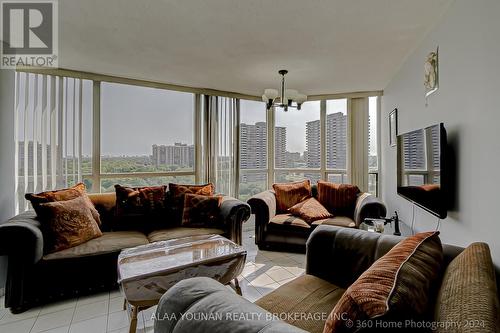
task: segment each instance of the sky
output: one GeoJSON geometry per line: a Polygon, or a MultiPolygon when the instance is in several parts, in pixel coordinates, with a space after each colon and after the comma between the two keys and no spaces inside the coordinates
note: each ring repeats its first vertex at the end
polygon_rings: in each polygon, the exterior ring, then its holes
{"type": "MultiPolygon", "coordinates": [[[[295,109],[290,109],[287,113],[281,109],[277,109],[275,120],[276,126],[283,126],[287,127],[287,150],[291,152],[298,152],[303,153],[306,148],[306,122],[320,119],[320,101],[305,102],[300,111],[295,109]]],[[[263,102],[251,101],[245,101],[241,100],[241,122],[249,124],[253,124],[260,121],[266,121],[265,107],[263,102]]],[[[347,113],[347,99],[327,100],[327,114],[339,112],[347,113]]],[[[369,111],[371,115],[372,126],[370,129],[372,138],[376,138],[376,130],[377,118],[372,116],[376,115],[377,103],[377,99],[373,97],[369,97],[369,111]]],[[[375,155],[376,147],[376,141],[370,147],[370,153],[375,155]]]]}
{"type": "MultiPolygon", "coordinates": [[[[108,83],[102,83],[101,88],[101,155],[142,155],[151,154],[151,145],[156,144],[164,144],[169,145],[179,142],[190,144],[194,142],[193,124],[194,120],[193,115],[194,102],[192,94],[149,88],[108,83]]],[[[287,151],[304,153],[306,146],[306,122],[320,119],[320,101],[313,101],[304,103],[301,110],[291,109],[286,112],[279,108],[276,113],[276,126],[287,126],[287,151]]],[[[266,111],[264,102],[241,100],[241,123],[253,124],[260,121],[266,121],[266,111]]],[[[327,101],[327,114],[338,112],[347,113],[347,99],[342,99],[327,101]]],[[[376,98],[370,98],[370,112],[376,111],[376,98]]],[[[372,154],[377,145],[371,145],[372,154]]],[[[377,126],[371,126],[373,131],[377,126]]]]}
{"type": "MultiPolygon", "coordinates": [[[[142,155],[151,155],[153,144],[163,145],[171,145],[177,142],[188,144],[194,144],[194,98],[193,94],[143,87],[103,82],[101,86],[101,156],[142,155]]],[[[285,126],[287,130],[287,151],[304,153],[306,146],[306,122],[320,119],[320,101],[313,101],[304,103],[301,110],[291,109],[287,112],[277,108],[275,119],[277,126],[285,126]]],[[[82,91],[83,113],[83,155],[91,156],[92,144],[92,81],[84,80],[82,91]]],[[[241,122],[249,124],[266,121],[266,111],[264,102],[241,100],[241,122]]],[[[67,123],[68,155],[72,154],[72,144],[73,132],[72,127],[73,79],[68,79],[68,111],[67,123]]],[[[338,112],[346,112],[347,106],[347,99],[327,100],[327,114],[338,112]]],[[[26,123],[27,140],[32,140],[33,126],[32,114],[28,112],[30,118],[26,123]]],[[[369,98],[369,114],[375,114],[377,105],[376,98],[369,98]]],[[[373,125],[370,133],[375,139],[376,118],[371,118],[373,125]]],[[[21,91],[20,102],[20,109],[24,108],[24,91],[21,91]]],[[[376,144],[370,146],[370,153],[374,153],[376,148],[376,144]]],[[[29,88],[31,96],[34,86],[31,79],[29,88]]],[[[23,126],[20,126],[20,139],[24,136],[23,126]]],[[[20,124],[24,124],[24,119],[19,119],[20,124]]],[[[38,99],[41,100],[41,89],[38,99]]],[[[21,76],[21,84],[25,78],[21,76]]],[[[78,94],[78,85],[75,90],[78,94]]],[[[32,106],[30,101],[29,111],[32,106]]],[[[48,85],[50,91],[50,81],[48,85]]]]}
{"type": "Polygon", "coordinates": [[[111,83],[102,83],[101,88],[101,155],[148,155],[152,153],[152,144],[160,144],[170,145],[176,142],[193,144],[194,140],[193,126],[194,122],[193,114],[194,104],[193,94],[150,88],[123,85],[111,83]]]}

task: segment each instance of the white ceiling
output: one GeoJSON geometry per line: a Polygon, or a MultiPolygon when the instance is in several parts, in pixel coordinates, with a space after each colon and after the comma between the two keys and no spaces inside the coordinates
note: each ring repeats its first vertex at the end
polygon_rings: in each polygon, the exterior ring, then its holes
{"type": "Polygon", "coordinates": [[[277,71],[282,68],[289,69],[288,86],[309,94],[340,93],[383,89],[408,55],[442,15],[451,0],[219,0],[65,0],[59,2],[59,66],[63,68],[197,87],[209,88],[258,95],[266,88],[278,86],[279,78],[277,71]]]}

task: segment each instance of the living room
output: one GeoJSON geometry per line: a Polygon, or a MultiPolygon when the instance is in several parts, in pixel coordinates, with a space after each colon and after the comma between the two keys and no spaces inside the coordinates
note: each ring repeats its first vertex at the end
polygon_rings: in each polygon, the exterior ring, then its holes
{"type": "Polygon", "coordinates": [[[464,332],[499,332],[498,275],[500,264],[499,228],[495,218],[500,147],[497,125],[500,118],[495,96],[500,87],[499,1],[494,0],[314,1],[153,1],[67,1],[2,1],[2,59],[0,71],[0,179],[0,332],[9,332],[296,332],[415,331],[464,332]]]}

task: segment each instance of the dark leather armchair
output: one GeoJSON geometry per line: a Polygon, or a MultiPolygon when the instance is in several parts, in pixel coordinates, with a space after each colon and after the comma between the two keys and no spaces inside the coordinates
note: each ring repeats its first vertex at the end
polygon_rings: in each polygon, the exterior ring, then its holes
{"type": "MultiPolygon", "coordinates": [[[[157,308],[154,333],[184,332],[242,332],[257,333],[284,332],[288,333],[323,332],[326,316],[330,313],[349,286],[377,260],[404,238],[360,230],[323,225],[315,229],[307,240],[306,273],[279,287],[265,296],[252,303],[237,295],[227,287],[211,279],[198,277],[184,280],[176,284],[163,295],[157,308]],[[204,318],[221,318],[221,320],[204,320],[204,318]],[[323,313],[321,317],[314,316],[323,313]]],[[[417,320],[428,320],[428,324],[477,321],[484,323],[476,332],[498,333],[499,321],[499,307],[494,268],[488,246],[484,243],[474,243],[467,250],[451,245],[443,244],[443,254],[444,258],[442,279],[431,292],[432,297],[446,297],[446,302],[430,302],[428,306],[428,315],[417,320]]],[[[378,317],[379,323],[385,320],[390,320],[386,324],[393,323],[397,320],[407,320],[402,313],[389,317],[378,317]]],[[[425,331],[425,329],[404,327],[390,331],[404,332],[425,331]]],[[[374,327],[369,332],[385,331],[374,327]]],[[[455,327],[451,327],[448,332],[456,332],[455,327]]]]}
{"type": "MultiPolygon", "coordinates": [[[[253,196],[247,201],[255,215],[255,241],[260,249],[269,249],[305,252],[305,248],[306,240],[314,229],[320,225],[329,225],[352,228],[358,228],[361,222],[368,217],[374,218],[385,217],[386,213],[386,208],[380,199],[368,193],[360,193],[357,198],[355,206],[352,215],[346,216],[335,216],[331,218],[314,222],[310,224],[299,218],[291,215],[277,212],[276,205],[276,197],[273,190],[268,190],[253,196]]],[[[311,193],[316,197],[317,191],[314,185],[311,193]]]]}

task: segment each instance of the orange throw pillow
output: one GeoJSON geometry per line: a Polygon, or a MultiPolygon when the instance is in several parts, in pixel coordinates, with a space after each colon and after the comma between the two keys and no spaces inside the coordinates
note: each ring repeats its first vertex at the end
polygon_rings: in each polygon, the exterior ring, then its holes
{"type": "Polygon", "coordinates": [[[69,188],[51,191],[47,191],[36,194],[30,193],[25,194],[25,198],[31,202],[33,208],[39,217],[43,218],[43,217],[39,208],[39,205],[43,203],[62,201],[70,200],[79,197],[84,197],[85,200],[88,207],[91,211],[94,219],[98,225],[101,225],[100,215],[94,206],[92,202],[86,193],[86,187],[84,183],[79,183],[69,188]]]}
{"type": "Polygon", "coordinates": [[[423,232],[407,238],[399,243],[386,254],[379,259],[348,288],[334,308],[326,321],[323,333],[340,333],[357,331],[356,323],[387,315],[396,314],[395,318],[400,318],[406,315],[418,316],[424,314],[428,306],[430,291],[438,281],[443,259],[442,247],[438,231],[433,232],[423,232]]]}
{"type": "Polygon", "coordinates": [[[170,183],[168,187],[169,190],[174,197],[182,196],[188,193],[192,194],[205,195],[214,195],[215,189],[214,184],[210,183],[202,185],[186,185],[170,183]]]}
{"type": "Polygon", "coordinates": [[[281,183],[273,184],[273,188],[275,192],[276,196],[277,208],[278,212],[286,212],[290,208],[298,203],[299,203],[310,197],[311,197],[311,186],[309,180],[304,180],[304,181],[289,183],[281,183]]]}
{"type": "Polygon", "coordinates": [[[352,216],[357,199],[357,195],[361,192],[357,186],[348,184],[340,184],[322,181],[318,181],[317,189],[318,193],[317,197],[319,202],[335,215],[352,216]]]}
{"type": "Polygon", "coordinates": [[[327,209],[318,201],[315,198],[311,197],[295,205],[289,209],[289,212],[296,216],[298,216],[310,224],[316,220],[325,219],[333,217],[333,215],[329,213],[327,209]]]}
{"type": "Polygon", "coordinates": [[[84,197],[79,197],[69,200],[40,203],[39,208],[42,212],[43,219],[42,224],[43,229],[48,233],[47,239],[49,243],[46,248],[46,252],[55,252],[76,246],[103,235],[93,217],[91,212],[84,197]]]}

